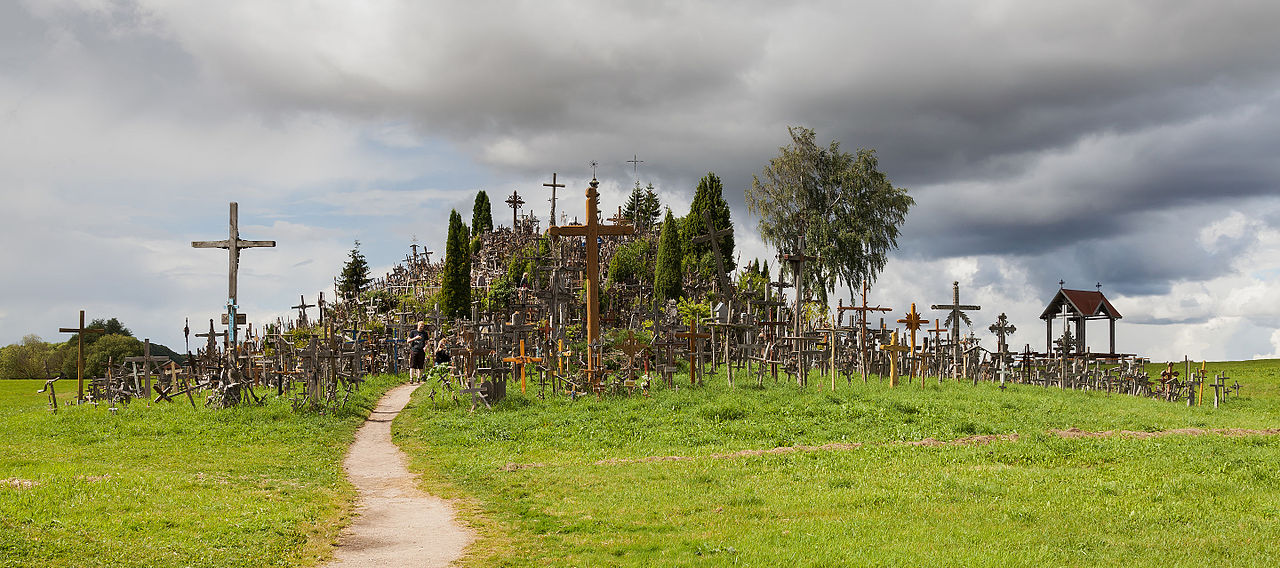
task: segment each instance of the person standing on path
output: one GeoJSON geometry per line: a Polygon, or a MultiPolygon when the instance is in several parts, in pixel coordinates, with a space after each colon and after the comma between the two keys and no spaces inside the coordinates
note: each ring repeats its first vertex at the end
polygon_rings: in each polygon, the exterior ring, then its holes
{"type": "Polygon", "coordinates": [[[422,375],[425,364],[425,350],[427,339],[424,322],[419,321],[415,330],[411,331],[409,335],[410,357],[410,383],[421,382],[423,379],[422,375]]]}

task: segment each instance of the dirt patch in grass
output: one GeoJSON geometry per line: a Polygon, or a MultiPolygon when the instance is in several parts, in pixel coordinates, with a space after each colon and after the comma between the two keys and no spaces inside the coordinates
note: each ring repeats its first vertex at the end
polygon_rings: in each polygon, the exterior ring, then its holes
{"type": "Polygon", "coordinates": [[[1086,431],[1075,428],[1070,428],[1059,430],[1049,430],[1050,433],[1063,438],[1103,438],[1119,436],[1140,439],[1144,439],[1171,436],[1198,436],[1214,434],[1229,436],[1263,436],[1280,435],[1280,428],[1260,429],[1227,428],[1217,429],[1184,428],[1156,431],[1134,431],[1126,430],[1086,431]]]}
{"type": "Polygon", "coordinates": [[[18,478],[7,478],[0,481],[0,487],[6,487],[20,489],[29,489],[40,485],[36,481],[18,478]]]}

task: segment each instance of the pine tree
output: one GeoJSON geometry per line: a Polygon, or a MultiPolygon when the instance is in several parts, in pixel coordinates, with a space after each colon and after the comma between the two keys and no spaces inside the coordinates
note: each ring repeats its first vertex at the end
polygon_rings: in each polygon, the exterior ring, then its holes
{"type": "MultiPolygon", "coordinates": [[[[698,266],[698,272],[705,278],[715,278],[714,271],[717,265],[715,259],[711,257],[712,249],[709,242],[694,244],[689,242],[695,237],[709,233],[703,212],[710,209],[716,230],[731,228],[732,224],[729,206],[723,196],[723,187],[721,181],[716,174],[709,172],[699,181],[689,213],[684,222],[684,240],[687,244],[684,256],[685,266],[698,266]]],[[[733,268],[733,259],[734,239],[731,233],[719,238],[719,248],[725,269],[730,272],[733,268]]]]}
{"type": "Polygon", "coordinates": [[[477,193],[473,207],[473,213],[471,227],[471,235],[479,235],[493,230],[492,207],[489,199],[485,191],[482,190],[477,193]]]}
{"type": "Polygon", "coordinates": [[[682,272],[681,267],[682,255],[678,224],[668,208],[660,233],[654,279],[654,295],[657,301],[662,302],[671,299],[679,298],[682,294],[682,272]]]}
{"type": "Polygon", "coordinates": [[[339,292],[343,298],[348,299],[356,298],[370,282],[368,263],[360,250],[360,242],[355,240],[353,249],[349,252],[349,259],[342,269],[339,284],[339,292]]]}
{"type": "Polygon", "coordinates": [[[470,275],[471,269],[469,232],[457,210],[451,210],[446,247],[446,257],[441,279],[441,310],[446,317],[464,317],[469,314],[471,299],[470,275]]]}

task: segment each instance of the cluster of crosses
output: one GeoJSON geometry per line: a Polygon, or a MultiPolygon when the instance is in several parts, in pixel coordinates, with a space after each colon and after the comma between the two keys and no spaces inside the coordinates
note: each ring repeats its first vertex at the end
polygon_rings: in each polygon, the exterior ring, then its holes
{"type": "MultiPolygon", "coordinates": [[[[1003,312],[986,329],[996,338],[994,351],[983,347],[969,316],[982,306],[961,303],[959,282],[953,282],[950,302],[930,305],[939,317],[927,320],[914,303],[897,319],[892,308],[869,304],[865,284],[858,305],[835,307],[836,319],[809,316],[805,306],[816,302],[804,285],[806,265],[815,259],[799,250],[778,255],[784,270],[761,291],[738,290],[724,266],[718,243],[732,228],[716,228],[709,212],[695,241],[709,244],[720,267],[711,283],[688,282],[685,295],[715,302],[710,314],[650,302],[653,291],[635,283],[614,283],[602,297],[601,268],[624,241],[644,237],[620,215],[601,220],[598,181],[592,179],[585,190],[584,222],[556,223],[556,190],[565,187],[552,173],[550,228],[543,233],[533,212],[519,213],[526,201],[516,191],[505,201],[512,208],[512,225],[482,234],[481,254],[472,258],[472,303],[469,317],[449,318],[425,304],[438,293],[443,263],[415,241],[404,261],[368,286],[385,297],[414,299],[412,307],[380,305],[376,294],[342,298],[336,289],[328,304],[322,292],[313,303],[301,295],[294,318],[283,318],[254,330],[238,307],[236,280],[241,250],[275,246],[274,241],[250,241],[239,238],[237,203],[231,203],[229,236],[225,240],[192,242],[195,247],[228,250],[228,294],[220,332],[212,319],[194,354],[190,348],[190,325],[183,328],[188,340],[188,364],[176,369],[147,354],[115,363],[107,378],[92,379],[87,393],[81,369],[77,400],[114,402],[142,396],[164,402],[184,393],[193,406],[198,392],[206,404],[230,405],[261,401],[263,388],[291,398],[296,407],[339,408],[367,374],[404,371],[408,365],[410,332],[423,321],[431,339],[427,350],[447,354],[450,364],[436,374],[431,393],[488,407],[506,395],[508,380],[518,380],[521,393],[533,387],[538,397],[647,393],[657,384],[679,389],[675,375],[683,370],[693,387],[722,372],[730,386],[745,376],[760,385],[785,379],[805,387],[816,375],[835,389],[838,381],[877,376],[896,388],[902,376],[926,386],[928,378],[1029,384],[1157,396],[1173,400],[1201,400],[1205,383],[1215,390],[1215,404],[1231,390],[1224,375],[1208,382],[1203,372],[1183,383],[1165,374],[1157,384],[1145,371],[1145,359],[1115,352],[1115,322],[1121,316],[1100,291],[1059,289],[1041,316],[1046,326],[1045,351],[1011,351],[1008,339],[1017,331],[1003,312]],[[510,302],[497,306],[483,301],[515,255],[536,267],[522,278],[510,302]],[[1103,318],[1110,322],[1111,349],[1097,354],[1086,348],[1086,321],[1103,318]]],[[[60,330],[83,335],[97,331],[84,328],[82,312],[80,327],[60,330]]]]}

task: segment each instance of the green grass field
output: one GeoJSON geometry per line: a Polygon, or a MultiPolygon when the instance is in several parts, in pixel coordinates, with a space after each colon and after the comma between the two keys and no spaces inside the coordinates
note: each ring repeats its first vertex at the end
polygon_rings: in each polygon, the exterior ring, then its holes
{"type": "MultiPolygon", "coordinates": [[[[1064,439],[1048,432],[1055,429],[1159,431],[1182,428],[1280,428],[1280,361],[1210,364],[1211,373],[1224,370],[1247,387],[1221,409],[1043,387],[916,383],[891,390],[878,381],[799,389],[789,383],[729,390],[721,377],[700,388],[654,392],[652,397],[535,400],[514,393],[494,411],[476,411],[421,389],[393,429],[428,490],[458,499],[464,516],[481,534],[465,563],[476,566],[887,565],[1273,565],[1280,552],[1280,436],[1188,436],[1064,439]],[[983,436],[1005,436],[982,444],[918,445],[919,440],[970,440],[983,436]],[[840,444],[840,448],[761,453],[772,448],[840,444]]],[[[310,566],[320,562],[351,510],[352,491],[339,466],[352,435],[376,399],[400,377],[373,378],[342,415],[293,414],[285,401],[221,411],[134,403],[114,417],[103,408],[67,407],[50,414],[37,381],[0,381],[0,426],[5,434],[0,463],[0,566],[310,566]]]]}
{"type": "Polygon", "coordinates": [[[60,381],[62,404],[56,415],[47,411],[45,395],[36,395],[43,381],[0,381],[0,431],[4,432],[0,455],[0,567],[308,566],[327,551],[350,509],[355,490],[344,480],[340,464],[354,432],[386,389],[401,381],[394,377],[375,377],[354,396],[345,411],[334,415],[294,414],[286,400],[273,399],[265,406],[222,410],[192,409],[184,397],[176,404],[132,403],[113,416],[104,407],[65,407],[74,396],[74,384],[60,381]]]}
{"type": "Polygon", "coordinates": [[[720,378],[703,387],[642,397],[540,401],[514,394],[492,411],[474,411],[421,390],[395,425],[397,441],[411,455],[429,490],[462,499],[466,516],[483,535],[467,562],[477,566],[613,566],[1052,565],[1271,566],[1280,555],[1280,437],[1224,435],[1066,439],[1048,433],[1053,429],[1157,431],[1184,428],[1280,428],[1280,363],[1260,361],[1210,365],[1211,374],[1224,370],[1247,387],[1221,409],[1138,398],[1017,385],[1003,392],[992,384],[915,384],[892,389],[877,381],[800,389],[792,385],[729,389],[720,378]],[[907,444],[930,438],[942,441],[1017,433],[1016,441],[929,446],[907,444]],[[736,451],[844,443],[847,448],[725,457],[736,451]]]}

